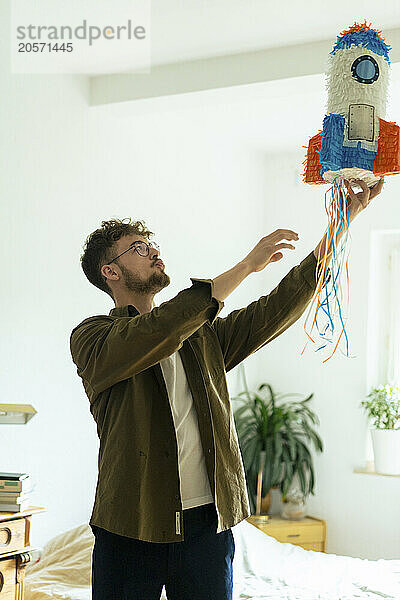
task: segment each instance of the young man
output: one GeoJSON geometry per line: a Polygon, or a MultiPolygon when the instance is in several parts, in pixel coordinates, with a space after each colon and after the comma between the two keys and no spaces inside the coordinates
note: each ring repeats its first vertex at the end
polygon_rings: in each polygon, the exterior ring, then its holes
{"type": "MultiPolygon", "coordinates": [[[[235,548],[232,527],[250,515],[245,476],[226,381],[226,372],[279,335],[301,316],[314,294],[317,259],[325,251],[325,235],[313,252],[289,272],[272,292],[223,318],[218,317],[226,298],[251,273],[261,271],[270,263],[283,259],[283,249],[293,249],[298,234],[288,229],[280,229],[262,238],[246,257],[226,272],[213,279],[191,279],[193,284],[156,308],[153,302],[154,295],[170,283],[158,246],[149,242],[152,233],[140,222],[106,221],[87,238],[81,262],[88,280],[113,298],[115,306],[109,314],[89,317],[72,330],[70,341],[71,354],[88,397],[100,440],[96,496],[90,523],[95,539],[92,562],[93,600],[159,600],[164,584],[168,600],[231,600],[233,584],[232,564],[235,548]]],[[[349,215],[351,221],[383,189],[381,180],[371,191],[363,182],[359,195],[350,190],[349,215]]]]}

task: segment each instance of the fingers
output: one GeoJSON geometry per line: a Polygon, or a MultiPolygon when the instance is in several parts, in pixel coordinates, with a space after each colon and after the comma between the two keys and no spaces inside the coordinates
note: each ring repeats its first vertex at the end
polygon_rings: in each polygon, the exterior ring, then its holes
{"type": "Polygon", "coordinates": [[[346,185],[348,190],[353,193],[353,196],[355,194],[351,187],[351,182],[355,183],[361,187],[363,192],[367,194],[369,192],[370,194],[373,190],[377,189],[379,190],[378,194],[382,189],[384,181],[384,177],[381,177],[380,180],[371,187],[369,187],[365,181],[361,179],[354,179],[350,181],[345,179],[344,181],[346,185]]]}
{"type": "Polygon", "coordinates": [[[356,179],[355,182],[362,188],[363,192],[368,192],[368,194],[370,189],[369,187],[365,181],[360,179],[356,179]]]}
{"type": "Polygon", "coordinates": [[[276,250],[281,250],[279,249],[286,248],[295,249],[295,246],[291,244],[283,243],[279,243],[281,244],[276,244],[275,247],[276,250]]]}
{"type": "Polygon", "coordinates": [[[298,240],[299,238],[298,234],[292,230],[286,229],[278,229],[271,234],[265,237],[273,241],[277,241],[281,239],[292,240],[298,240]]]}
{"type": "Polygon", "coordinates": [[[370,193],[370,198],[374,198],[375,197],[381,192],[384,184],[384,177],[380,177],[382,178],[371,188],[370,193]]]}
{"type": "Polygon", "coordinates": [[[360,186],[363,191],[356,193],[354,192],[351,186],[351,182],[345,179],[344,181],[347,188],[348,195],[351,200],[349,204],[350,208],[354,215],[361,210],[365,209],[370,204],[371,200],[377,196],[382,190],[384,182],[384,178],[382,176],[377,183],[376,183],[370,188],[365,181],[358,179],[350,180],[360,186]]]}
{"type": "Polygon", "coordinates": [[[271,256],[270,261],[271,262],[275,262],[279,260],[283,257],[283,254],[280,252],[277,253],[271,256]]]}
{"type": "Polygon", "coordinates": [[[345,180],[347,187],[348,193],[352,201],[359,204],[364,208],[368,205],[370,198],[370,189],[366,183],[366,182],[360,179],[352,179],[351,181],[345,180]],[[361,186],[362,191],[356,194],[353,190],[351,186],[351,182],[356,183],[360,188],[361,186]]]}
{"type": "Polygon", "coordinates": [[[352,200],[356,200],[356,196],[354,191],[353,190],[351,186],[351,184],[349,180],[345,180],[345,182],[347,189],[349,195],[352,200]]]}

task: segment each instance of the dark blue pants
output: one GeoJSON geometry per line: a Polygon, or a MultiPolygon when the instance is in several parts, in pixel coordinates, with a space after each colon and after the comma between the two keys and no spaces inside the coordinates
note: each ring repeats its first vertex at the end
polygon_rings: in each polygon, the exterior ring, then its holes
{"type": "Polygon", "coordinates": [[[183,510],[184,541],[168,543],[153,543],[115,534],[95,526],[91,526],[95,539],[92,558],[92,600],[159,600],[164,584],[168,600],[232,600],[233,582],[232,563],[235,551],[234,537],[230,528],[217,534],[217,513],[214,503],[183,510]]]}

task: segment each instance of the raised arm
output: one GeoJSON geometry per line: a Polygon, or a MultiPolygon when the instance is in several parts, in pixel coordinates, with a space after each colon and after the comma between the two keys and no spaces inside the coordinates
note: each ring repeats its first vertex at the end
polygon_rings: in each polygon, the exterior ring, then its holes
{"type": "Polygon", "coordinates": [[[300,264],[293,267],[272,292],[261,297],[244,308],[232,311],[226,318],[217,317],[212,326],[217,335],[224,358],[226,372],[236,366],[248,356],[268,343],[284,332],[291,325],[298,320],[313,297],[316,285],[315,273],[317,262],[315,255],[312,251],[300,264]]]}

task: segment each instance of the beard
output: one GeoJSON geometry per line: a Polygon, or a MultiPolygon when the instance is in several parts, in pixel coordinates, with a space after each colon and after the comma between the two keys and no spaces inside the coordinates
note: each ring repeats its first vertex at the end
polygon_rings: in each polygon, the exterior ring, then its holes
{"type": "Polygon", "coordinates": [[[119,265],[124,278],[124,282],[127,289],[136,293],[143,294],[157,293],[170,284],[170,277],[161,269],[154,267],[154,272],[149,276],[147,280],[140,279],[139,275],[130,271],[123,265],[119,265]]]}

